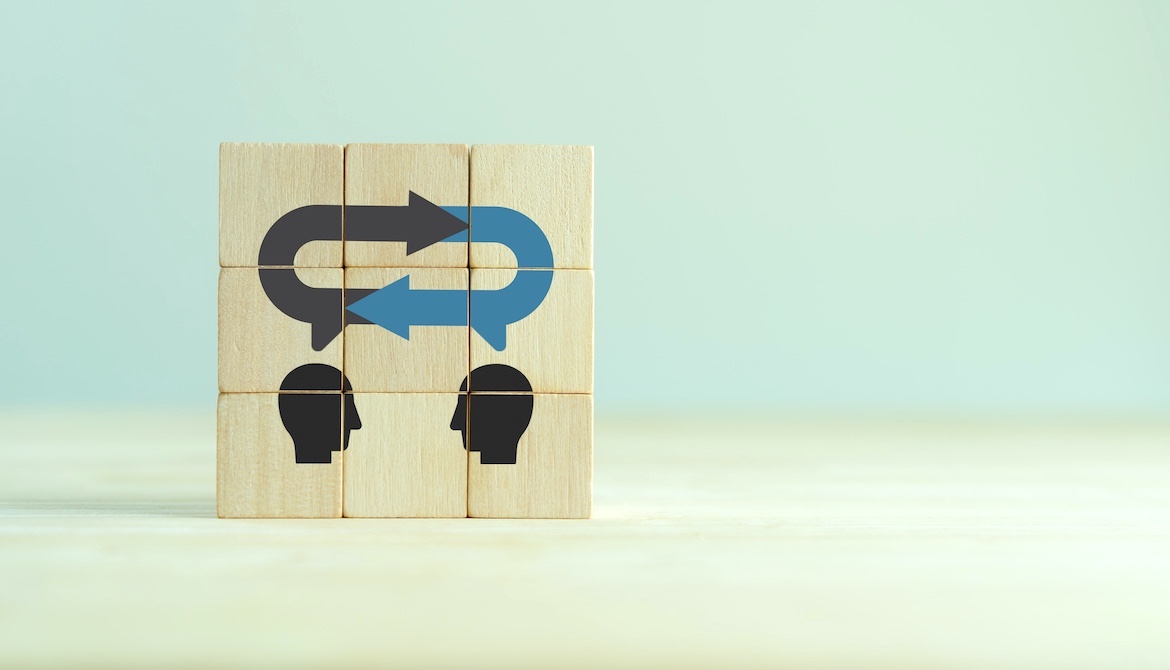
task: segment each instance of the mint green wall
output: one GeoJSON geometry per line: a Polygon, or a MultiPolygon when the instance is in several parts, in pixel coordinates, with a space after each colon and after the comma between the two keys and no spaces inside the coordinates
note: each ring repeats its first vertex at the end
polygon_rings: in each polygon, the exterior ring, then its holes
{"type": "Polygon", "coordinates": [[[1134,414],[1170,411],[1170,5],[1162,3],[708,3],[436,3],[383,4],[39,3],[7,5],[0,26],[0,183],[4,213],[0,253],[0,403],[21,405],[138,403],[209,404],[215,394],[216,154],[218,141],[391,141],[583,143],[596,145],[597,392],[600,411],[755,408],[787,412],[1134,414]]]}

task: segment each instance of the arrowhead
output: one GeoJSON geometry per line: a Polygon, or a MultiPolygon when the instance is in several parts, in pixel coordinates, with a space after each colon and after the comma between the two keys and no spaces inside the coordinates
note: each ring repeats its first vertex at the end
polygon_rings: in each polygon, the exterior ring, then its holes
{"type": "Polygon", "coordinates": [[[459,233],[468,230],[469,225],[458,217],[411,191],[409,195],[410,224],[406,237],[408,256],[459,233]]]}
{"type": "Polygon", "coordinates": [[[393,283],[349,305],[347,309],[357,315],[390,331],[409,341],[409,328],[411,319],[410,304],[410,276],[407,275],[393,283]]]}

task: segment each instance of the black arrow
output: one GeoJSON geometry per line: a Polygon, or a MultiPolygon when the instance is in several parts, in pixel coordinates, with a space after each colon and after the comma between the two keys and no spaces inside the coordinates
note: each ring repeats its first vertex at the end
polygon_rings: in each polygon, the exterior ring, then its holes
{"type": "Polygon", "coordinates": [[[268,230],[262,242],[259,253],[258,266],[293,266],[296,253],[305,244],[311,241],[322,240],[330,241],[342,239],[342,205],[308,205],[293,210],[281,216],[268,230]]]}
{"type": "Polygon", "coordinates": [[[407,206],[346,205],[345,210],[345,240],[350,241],[406,241],[406,254],[410,255],[468,229],[468,224],[449,212],[411,191],[407,206]]]}
{"type": "MultiPolygon", "coordinates": [[[[449,212],[413,192],[409,192],[408,206],[344,205],[345,225],[345,241],[395,241],[406,242],[408,256],[468,229],[468,224],[449,212]]],[[[342,239],[342,205],[309,205],[291,211],[285,214],[270,227],[261,245],[258,261],[259,266],[293,266],[296,253],[306,243],[319,240],[332,241],[342,239]]]]}

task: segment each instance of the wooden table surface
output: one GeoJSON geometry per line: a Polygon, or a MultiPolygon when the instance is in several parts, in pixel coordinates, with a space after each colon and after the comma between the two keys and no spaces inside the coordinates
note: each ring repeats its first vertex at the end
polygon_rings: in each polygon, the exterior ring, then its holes
{"type": "Polygon", "coordinates": [[[0,420],[0,667],[541,668],[1167,668],[1170,656],[1170,423],[1008,423],[786,422],[749,419],[597,422],[594,519],[590,521],[406,520],[246,521],[215,519],[213,416],[156,412],[55,413],[9,411],[0,420]]]}

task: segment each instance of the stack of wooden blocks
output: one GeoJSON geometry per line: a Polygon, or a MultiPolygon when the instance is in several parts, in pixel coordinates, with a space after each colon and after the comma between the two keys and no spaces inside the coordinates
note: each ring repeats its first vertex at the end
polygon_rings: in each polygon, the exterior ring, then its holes
{"type": "Polygon", "coordinates": [[[217,442],[217,508],[220,517],[443,517],[586,518],[591,514],[593,410],[592,148],[579,146],[350,144],[223,144],[220,151],[219,392],[217,442]]]}

